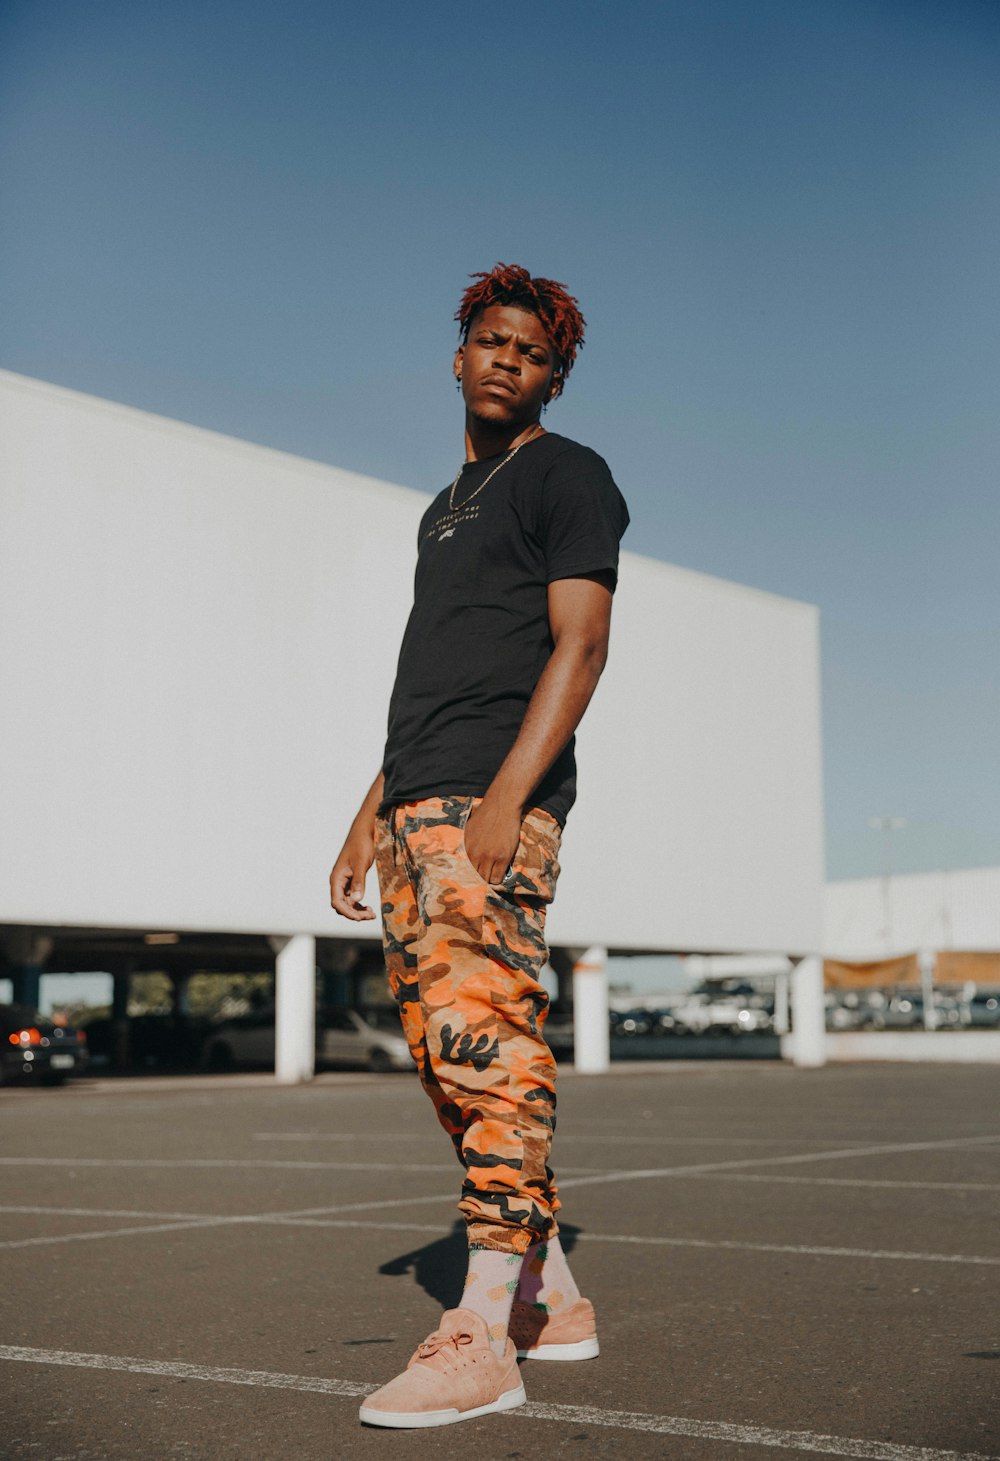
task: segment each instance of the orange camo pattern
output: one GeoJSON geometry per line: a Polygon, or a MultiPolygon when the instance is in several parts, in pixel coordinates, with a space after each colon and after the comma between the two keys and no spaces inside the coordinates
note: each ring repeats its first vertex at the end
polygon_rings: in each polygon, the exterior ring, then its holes
{"type": "Polygon", "coordinates": [[[557,1192],[548,1162],[555,1123],[555,1062],[542,1035],[550,999],[537,978],[547,958],[543,923],[559,874],[560,825],[546,812],[533,808],[523,819],[519,847],[508,875],[497,885],[485,883],[464,852],[464,824],[479,798],[456,796],[404,803],[380,813],[376,820],[376,862],[380,885],[384,944],[390,987],[399,1008],[403,1030],[424,1086],[466,1172],[459,1208],[466,1218],[470,1243],[518,1254],[556,1230],[557,1192]]]}

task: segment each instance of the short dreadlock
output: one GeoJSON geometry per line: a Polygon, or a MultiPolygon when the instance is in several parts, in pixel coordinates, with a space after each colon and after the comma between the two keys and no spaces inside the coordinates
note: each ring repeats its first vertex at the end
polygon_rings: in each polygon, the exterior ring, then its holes
{"type": "Polygon", "coordinates": [[[561,283],[541,277],[533,278],[522,266],[498,264],[488,273],[479,272],[470,276],[474,282],[466,288],[455,317],[460,326],[460,337],[463,344],[467,341],[473,319],[483,310],[494,305],[515,306],[536,315],[544,327],[558,358],[559,381],[556,395],[560,394],[580,348],[584,345],[585,320],[575,299],[561,283]]]}

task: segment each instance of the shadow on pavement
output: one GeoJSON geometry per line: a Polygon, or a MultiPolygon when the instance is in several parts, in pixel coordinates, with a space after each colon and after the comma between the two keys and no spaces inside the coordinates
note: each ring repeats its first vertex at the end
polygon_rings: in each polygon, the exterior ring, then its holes
{"type": "MultiPolygon", "coordinates": [[[[444,1309],[454,1307],[460,1303],[468,1261],[468,1252],[464,1222],[459,1218],[446,1235],[386,1262],[378,1270],[381,1275],[402,1276],[412,1272],[417,1284],[444,1309]]],[[[569,1226],[560,1226],[560,1238],[563,1249],[567,1256],[571,1255],[581,1228],[569,1226]]]]}

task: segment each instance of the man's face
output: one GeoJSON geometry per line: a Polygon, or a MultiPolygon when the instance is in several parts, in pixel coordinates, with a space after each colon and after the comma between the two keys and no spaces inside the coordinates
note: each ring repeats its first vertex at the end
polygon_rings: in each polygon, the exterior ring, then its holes
{"type": "Polygon", "coordinates": [[[455,377],[461,380],[463,396],[469,413],[484,424],[503,426],[532,423],[538,419],[542,406],[552,399],[558,390],[557,358],[539,317],[515,306],[493,305],[480,312],[473,320],[466,343],[458,349],[454,364],[455,377]]]}

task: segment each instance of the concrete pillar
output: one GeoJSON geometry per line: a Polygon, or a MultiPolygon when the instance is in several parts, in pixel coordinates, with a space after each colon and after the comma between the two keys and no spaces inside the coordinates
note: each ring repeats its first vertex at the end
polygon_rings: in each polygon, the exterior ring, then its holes
{"type": "Polygon", "coordinates": [[[369,1009],[384,1007],[391,999],[382,941],[371,941],[359,944],[356,959],[350,971],[350,1004],[352,1008],[362,1013],[369,1009]]]}
{"type": "Polygon", "coordinates": [[[113,1020],[122,1021],[128,1019],[128,1008],[130,988],[131,967],[116,968],[112,973],[112,1000],[111,1015],[113,1020]]]}
{"type": "Polygon", "coordinates": [[[356,1007],[356,982],[352,972],[358,968],[360,959],[360,944],[354,941],[325,939],[317,941],[317,978],[321,1006],[335,1008],[356,1007]]]}
{"type": "Polygon", "coordinates": [[[12,986],[12,1003],[37,1009],[40,1001],[40,978],[54,946],[54,938],[29,927],[9,928],[3,936],[7,970],[12,986]]]}
{"type": "Polygon", "coordinates": [[[362,966],[357,966],[350,971],[348,978],[348,993],[347,1004],[349,1008],[360,1012],[365,1006],[365,986],[367,978],[367,972],[362,966]]]}
{"type": "Polygon", "coordinates": [[[921,949],[918,954],[918,964],[920,972],[924,1009],[924,1028],[933,1031],[937,1025],[937,1013],[934,1002],[934,990],[936,970],[936,952],[932,949],[921,949]]]}
{"type": "Polygon", "coordinates": [[[574,1063],[577,1071],[587,1073],[602,1073],[608,1070],[610,1063],[610,1045],[607,950],[599,946],[592,946],[574,963],[573,976],[574,1039],[574,1063]]]}
{"type": "Polygon", "coordinates": [[[275,1001],[276,1008],[275,1075],[278,1082],[295,1083],[311,1080],[315,1067],[315,985],[316,961],[315,938],[309,935],[298,935],[288,938],[271,938],[276,955],[275,1001]]]}
{"type": "Polygon", "coordinates": [[[131,1044],[128,1011],[131,977],[133,965],[131,960],[117,961],[110,970],[112,977],[112,997],[111,1016],[113,1024],[112,1046],[110,1056],[112,1068],[119,1071],[128,1069],[131,1061],[131,1044]]]}
{"type": "Polygon", "coordinates": [[[826,1064],[826,1042],[823,963],[822,957],[810,956],[796,961],[792,973],[792,1032],[782,1038],[782,1052],[790,1055],[794,1064],[803,1067],[817,1067],[826,1064]]]}
{"type": "Polygon", "coordinates": [[[171,982],[172,990],[172,1011],[175,1017],[190,1014],[190,1004],[189,989],[191,975],[190,971],[168,971],[168,976],[171,982]]]}
{"type": "Polygon", "coordinates": [[[326,969],[322,971],[320,984],[322,995],[322,1002],[324,1006],[337,1008],[344,1007],[350,1004],[350,995],[351,985],[349,975],[346,970],[338,969],[330,970],[326,969]]]}
{"type": "Polygon", "coordinates": [[[573,969],[576,959],[582,955],[582,950],[574,950],[563,948],[550,948],[548,962],[557,979],[557,992],[551,1006],[553,1012],[564,1017],[572,1014],[573,1004],[573,969]]]}
{"type": "Polygon", "coordinates": [[[778,1035],[787,1035],[790,1030],[790,1008],[789,999],[790,973],[786,971],[775,974],[774,997],[774,1032],[778,1035]]]}
{"type": "Polygon", "coordinates": [[[22,966],[9,971],[13,993],[12,998],[14,1004],[26,1006],[36,1011],[40,1001],[40,980],[42,969],[38,966],[22,966]]]}

